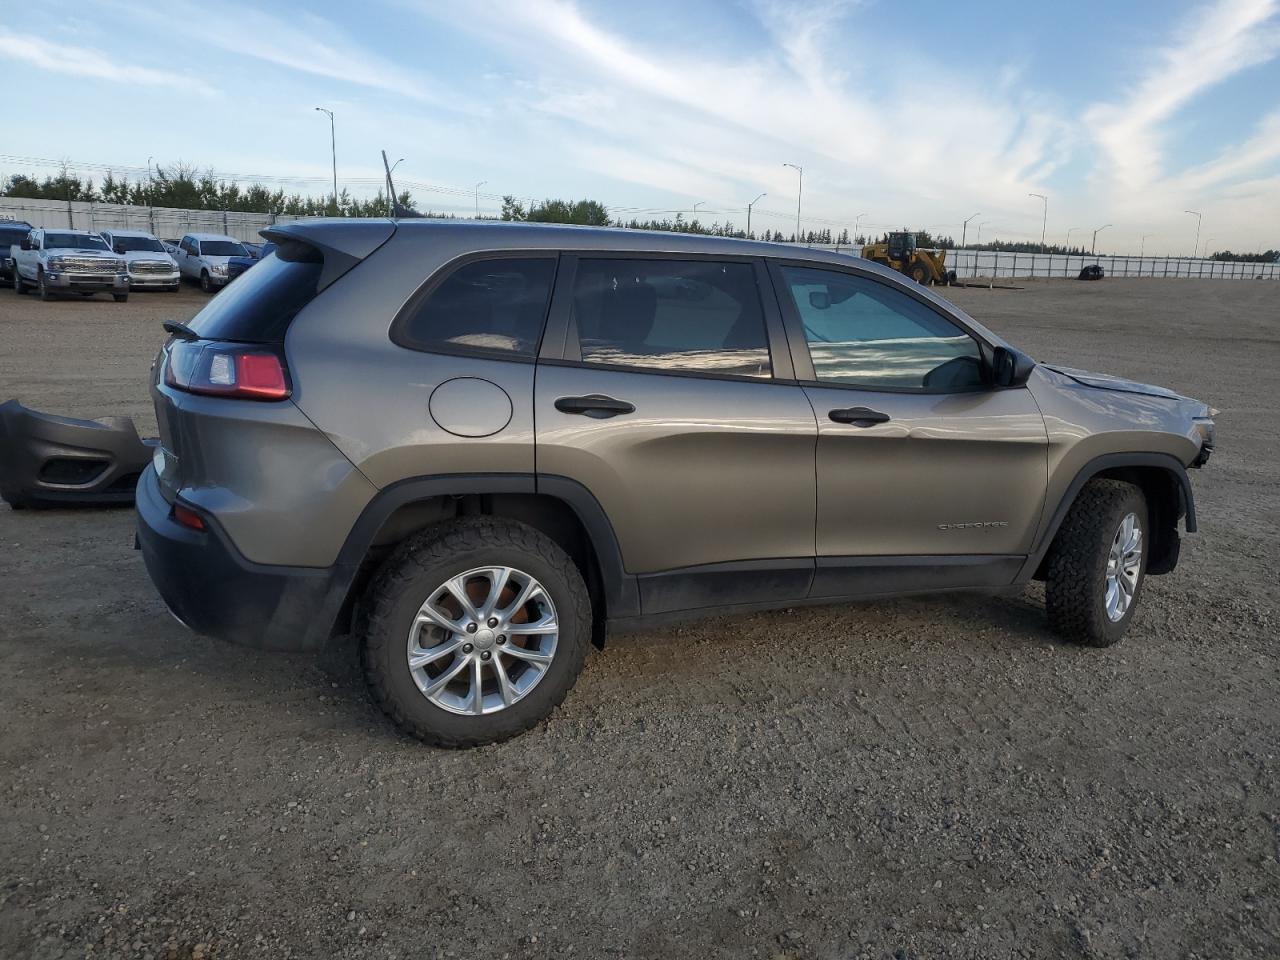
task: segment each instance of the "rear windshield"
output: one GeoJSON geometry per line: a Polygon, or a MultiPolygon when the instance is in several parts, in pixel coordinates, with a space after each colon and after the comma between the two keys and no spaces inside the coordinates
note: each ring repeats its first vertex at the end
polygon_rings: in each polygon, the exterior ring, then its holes
{"type": "Polygon", "coordinates": [[[282,341],[289,324],[297,313],[316,296],[323,263],[319,253],[302,243],[288,243],[238,277],[218,294],[190,321],[189,326],[203,339],[269,343],[282,341]]]}
{"type": "Polygon", "coordinates": [[[44,249],[62,248],[79,249],[109,250],[106,243],[97,235],[62,232],[45,232],[44,237],[44,249]]]}
{"type": "Polygon", "coordinates": [[[198,242],[201,256],[249,256],[248,252],[242,244],[233,241],[213,240],[203,240],[198,242]]]}

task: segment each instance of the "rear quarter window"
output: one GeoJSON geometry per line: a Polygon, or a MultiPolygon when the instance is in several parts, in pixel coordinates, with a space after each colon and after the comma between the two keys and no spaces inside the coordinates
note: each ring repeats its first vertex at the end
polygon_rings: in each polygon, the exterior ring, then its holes
{"type": "Polygon", "coordinates": [[[283,244],[272,254],[238,277],[218,294],[190,321],[189,326],[203,339],[272,343],[282,341],[290,323],[299,311],[316,297],[324,260],[315,249],[305,244],[294,242],[283,244]]]}
{"type": "Polygon", "coordinates": [[[401,346],[429,352],[478,354],[502,358],[519,357],[531,358],[536,354],[546,317],[557,265],[555,256],[492,257],[463,264],[411,302],[392,328],[392,340],[401,346]]]}

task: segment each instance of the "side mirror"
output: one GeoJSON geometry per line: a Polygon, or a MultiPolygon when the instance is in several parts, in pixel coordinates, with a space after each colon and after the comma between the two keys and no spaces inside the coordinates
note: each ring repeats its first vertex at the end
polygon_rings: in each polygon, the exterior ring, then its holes
{"type": "Polygon", "coordinates": [[[24,237],[20,242],[19,246],[21,250],[26,251],[32,249],[31,242],[29,237],[24,237]]]}
{"type": "Polygon", "coordinates": [[[831,305],[831,297],[829,293],[825,291],[811,291],[808,296],[810,305],[814,308],[820,310],[827,310],[831,305]]]}
{"type": "Polygon", "coordinates": [[[1025,385],[1035,367],[1035,360],[1009,347],[999,346],[994,349],[992,360],[992,381],[995,386],[1005,388],[1020,387],[1025,385]]]}

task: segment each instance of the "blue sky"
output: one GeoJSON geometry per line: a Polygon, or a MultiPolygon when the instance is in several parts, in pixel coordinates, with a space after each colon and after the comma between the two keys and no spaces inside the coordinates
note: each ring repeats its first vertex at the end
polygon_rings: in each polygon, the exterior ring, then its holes
{"type": "Polygon", "coordinates": [[[798,176],[783,163],[803,165],[805,228],[850,225],[925,227],[960,237],[960,221],[976,212],[985,238],[1039,238],[1042,205],[1028,193],[1047,194],[1049,238],[1112,224],[1099,238],[1099,249],[1154,252],[1189,253],[1196,225],[1187,208],[1204,213],[1202,244],[1239,249],[1280,246],[1280,0],[946,4],[826,0],[619,3],[555,0],[378,0],[268,4],[43,0],[39,31],[27,24],[0,25],[0,87],[8,92],[0,173],[46,173],[29,158],[67,160],[90,175],[111,164],[119,173],[181,160],[226,173],[280,178],[286,189],[322,194],[329,174],[329,126],[316,104],[336,111],[339,180],[360,194],[377,190],[381,147],[403,161],[396,176],[424,208],[466,213],[479,180],[481,211],[496,212],[499,196],[597,198],[620,215],[666,216],[700,203],[700,219],[745,222],[745,203],[763,191],[752,225],[792,228],[798,176]]]}

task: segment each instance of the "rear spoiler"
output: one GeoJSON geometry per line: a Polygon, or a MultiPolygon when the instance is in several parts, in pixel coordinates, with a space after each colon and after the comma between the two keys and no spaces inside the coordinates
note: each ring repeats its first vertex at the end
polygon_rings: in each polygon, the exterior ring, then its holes
{"type": "Polygon", "coordinates": [[[295,259],[287,254],[288,246],[299,244],[319,252],[323,259],[323,268],[318,284],[318,291],[325,289],[389,240],[397,230],[395,221],[388,219],[317,218],[272,226],[259,231],[261,236],[276,243],[286,251],[283,255],[285,259],[295,259]]]}

